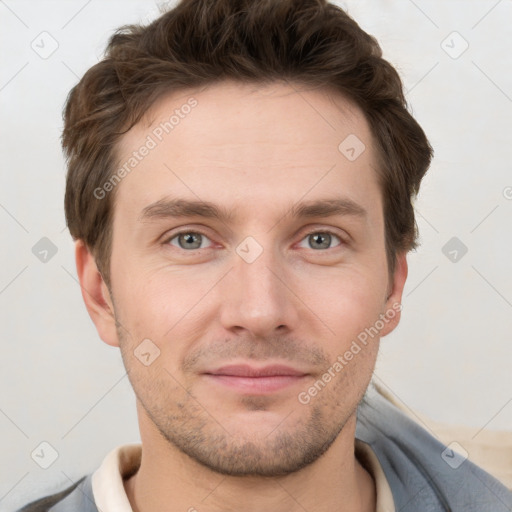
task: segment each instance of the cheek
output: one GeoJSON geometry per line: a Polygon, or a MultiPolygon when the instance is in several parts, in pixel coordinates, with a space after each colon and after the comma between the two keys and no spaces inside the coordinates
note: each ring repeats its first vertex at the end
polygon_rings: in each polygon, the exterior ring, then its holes
{"type": "Polygon", "coordinates": [[[150,275],[141,271],[137,272],[133,269],[127,278],[119,280],[119,285],[116,289],[116,316],[130,336],[124,338],[132,349],[144,339],[149,339],[157,345],[162,354],[172,347],[173,359],[179,357],[183,350],[199,336],[204,324],[205,297],[212,285],[212,279],[191,278],[190,274],[182,271],[168,271],[154,272],[150,275]]]}
{"type": "Polygon", "coordinates": [[[314,305],[313,310],[318,311],[319,315],[332,329],[337,337],[344,339],[349,335],[354,336],[375,322],[379,315],[384,304],[382,299],[385,294],[385,289],[387,282],[381,275],[364,270],[344,269],[331,276],[330,280],[321,288],[314,287],[315,292],[309,296],[314,305]]]}
{"type": "MultiPolygon", "coordinates": [[[[223,297],[229,296],[229,280],[220,280],[226,268],[210,264],[174,268],[168,264],[143,261],[139,258],[116,258],[112,267],[112,277],[116,301],[116,309],[119,319],[132,335],[134,343],[149,337],[162,347],[174,340],[173,347],[179,354],[178,340],[188,339],[192,343],[196,336],[204,335],[205,321],[212,322],[218,318],[223,307],[223,297]]],[[[387,276],[372,257],[371,261],[359,260],[355,263],[341,265],[337,268],[310,264],[300,265],[286,269],[282,276],[293,291],[295,297],[283,288],[283,300],[291,301],[300,312],[298,323],[289,328],[307,335],[308,331],[318,327],[319,321],[328,327],[322,337],[332,338],[335,349],[341,348],[374,322],[381,311],[387,276]]]]}

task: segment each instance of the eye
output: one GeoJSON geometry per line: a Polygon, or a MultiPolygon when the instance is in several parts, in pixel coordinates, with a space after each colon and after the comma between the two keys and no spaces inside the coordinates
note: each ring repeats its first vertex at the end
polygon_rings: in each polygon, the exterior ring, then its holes
{"type": "Polygon", "coordinates": [[[183,231],[173,235],[172,237],[167,240],[167,243],[184,250],[195,249],[200,249],[204,248],[202,243],[204,239],[209,240],[207,236],[202,233],[198,232],[190,231],[183,231]],[[177,241],[177,245],[172,242],[176,239],[177,241]]]}
{"type": "MultiPolygon", "coordinates": [[[[196,231],[191,231],[189,230],[176,233],[171,237],[167,239],[166,243],[183,250],[187,251],[208,248],[202,243],[206,240],[210,240],[204,233],[196,231]]],[[[309,247],[315,250],[330,249],[343,245],[344,243],[340,236],[329,230],[319,230],[311,232],[304,237],[301,242],[305,240],[309,247]],[[335,247],[331,247],[333,237],[338,239],[339,243],[335,247]]]]}
{"type": "Polygon", "coordinates": [[[331,243],[333,237],[337,238],[340,242],[339,246],[343,245],[343,240],[339,236],[332,232],[327,230],[322,231],[315,231],[308,234],[303,240],[305,240],[309,243],[309,247],[315,250],[332,248],[334,247],[329,247],[331,243]]]}

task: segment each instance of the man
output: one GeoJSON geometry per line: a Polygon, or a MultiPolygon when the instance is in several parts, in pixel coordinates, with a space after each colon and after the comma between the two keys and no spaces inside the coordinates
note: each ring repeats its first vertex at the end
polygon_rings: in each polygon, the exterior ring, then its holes
{"type": "Polygon", "coordinates": [[[91,68],[71,92],[66,105],[63,143],[69,165],[65,203],[68,225],[76,243],[76,263],[85,304],[103,342],[119,347],[135,394],[142,445],[124,445],[111,452],[99,469],[58,494],[28,505],[21,510],[154,512],[242,510],[255,511],[512,511],[512,495],[500,481],[452,451],[453,465],[445,461],[446,446],[405,415],[370,385],[381,339],[398,325],[407,270],[406,253],[417,245],[413,201],[433,154],[424,132],[408,112],[397,72],[382,58],[378,43],[339,8],[322,0],[191,0],[182,2],[147,27],[132,26],[119,31],[110,41],[105,59],[91,68]]]}

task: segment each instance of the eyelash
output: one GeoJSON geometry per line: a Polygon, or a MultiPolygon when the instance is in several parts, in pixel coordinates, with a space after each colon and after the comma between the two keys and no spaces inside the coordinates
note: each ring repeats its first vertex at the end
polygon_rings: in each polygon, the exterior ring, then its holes
{"type": "MultiPolygon", "coordinates": [[[[332,230],[328,229],[316,229],[318,230],[313,230],[305,234],[301,239],[301,241],[313,234],[328,234],[337,238],[341,241],[337,246],[322,250],[318,250],[317,252],[325,252],[347,245],[347,242],[338,234],[332,230]]],[[[185,234],[198,234],[209,239],[208,235],[203,232],[199,230],[189,230],[176,231],[172,236],[165,238],[164,244],[172,245],[169,243],[180,235],[185,234]]],[[[173,247],[184,252],[194,253],[194,252],[205,249],[198,248],[189,250],[182,249],[181,247],[175,246],[173,245],[173,247]]],[[[310,250],[316,251],[314,248],[310,250]]]]}

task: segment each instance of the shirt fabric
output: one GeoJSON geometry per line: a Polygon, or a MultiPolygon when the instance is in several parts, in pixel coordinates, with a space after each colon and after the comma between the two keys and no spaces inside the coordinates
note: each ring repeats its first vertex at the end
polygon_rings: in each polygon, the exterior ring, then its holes
{"type": "MultiPolygon", "coordinates": [[[[355,445],[355,454],[360,463],[373,477],[376,487],[376,512],[512,512],[512,492],[502,483],[456,451],[453,445],[447,446],[432,435],[392,400],[381,388],[371,385],[358,409],[355,445]]],[[[123,477],[128,477],[135,473],[140,464],[142,444],[129,444],[117,447],[108,454],[95,472],[85,476],[72,486],[57,494],[32,503],[17,512],[133,512],[123,486],[123,477]]]]}

